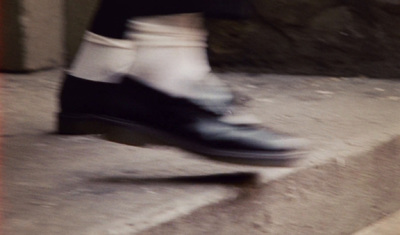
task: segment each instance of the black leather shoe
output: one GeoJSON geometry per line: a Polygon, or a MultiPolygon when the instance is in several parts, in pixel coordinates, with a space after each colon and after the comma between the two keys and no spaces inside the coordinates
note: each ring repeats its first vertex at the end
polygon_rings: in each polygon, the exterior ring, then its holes
{"type": "Polygon", "coordinates": [[[257,126],[233,124],[222,121],[222,117],[228,107],[227,103],[174,97],[154,89],[136,81],[131,77],[124,77],[120,84],[113,84],[90,81],[67,75],[60,94],[60,112],[58,116],[58,133],[63,134],[103,134],[106,138],[114,141],[133,145],[162,144],[176,146],[189,151],[194,152],[211,159],[220,161],[250,165],[277,166],[285,166],[298,159],[300,155],[298,151],[302,143],[298,139],[271,131],[257,126]]]}

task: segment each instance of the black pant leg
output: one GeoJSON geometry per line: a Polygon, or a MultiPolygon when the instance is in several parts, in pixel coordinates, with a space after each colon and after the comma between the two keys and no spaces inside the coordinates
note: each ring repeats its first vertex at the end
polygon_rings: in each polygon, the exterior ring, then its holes
{"type": "Polygon", "coordinates": [[[89,30],[97,34],[108,37],[122,39],[126,30],[127,20],[133,17],[156,15],[163,15],[185,13],[203,12],[212,17],[237,17],[241,18],[248,15],[249,9],[247,4],[247,0],[102,0],[96,15],[89,30]]]}

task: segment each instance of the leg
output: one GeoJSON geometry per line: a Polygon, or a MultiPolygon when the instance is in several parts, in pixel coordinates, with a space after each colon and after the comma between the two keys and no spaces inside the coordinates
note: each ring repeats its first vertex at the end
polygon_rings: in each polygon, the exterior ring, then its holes
{"type": "Polygon", "coordinates": [[[99,9],[90,29],[91,32],[107,37],[122,39],[126,30],[126,21],[131,18],[147,16],[164,15],[191,13],[197,13],[201,12],[206,14],[211,17],[232,18],[245,18],[249,16],[251,11],[251,7],[247,0],[170,0],[166,1],[154,0],[102,0],[99,9]]]}
{"type": "Polygon", "coordinates": [[[133,17],[152,15],[169,14],[175,14],[185,12],[201,12],[207,7],[207,1],[186,1],[182,0],[162,1],[151,0],[147,1],[119,0],[103,0],[95,17],[90,28],[86,34],[76,57],[71,66],[70,74],[82,78],[94,81],[108,82],[115,83],[117,78],[116,74],[126,72],[133,62],[134,56],[133,44],[130,40],[126,40],[126,35],[128,31],[127,26],[128,20],[133,17]]]}
{"type": "MultiPolygon", "coordinates": [[[[171,38],[170,41],[178,40],[186,40],[191,37],[192,42],[196,41],[202,43],[198,46],[184,49],[184,53],[181,49],[179,55],[186,53],[188,57],[193,57],[187,59],[181,56],[181,59],[185,61],[192,61],[189,66],[174,66],[177,68],[182,68],[186,67],[186,70],[205,70],[209,69],[206,52],[205,53],[206,34],[196,18],[192,16],[184,16],[158,17],[161,15],[174,15],[184,13],[192,13],[205,12],[215,17],[234,17],[241,18],[248,15],[249,9],[247,1],[241,0],[171,0],[167,1],[149,0],[145,1],[129,0],[102,0],[98,10],[89,29],[86,33],[83,41],[76,57],[71,66],[70,73],[75,76],[95,81],[108,82],[116,82],[116,78],[115,74],[126,72],[134,60],[134,53],[132,41],[126,40],[129,31],[128,20],[132,18],[142,17],[141,23],[149,23],[158,28],[159,32],[155,31],[151,33],[147,32],[146,28],[135,29],[136,35],[147,34],[153,42],[157,43],[162,42],[162,38],[157,42],[157,38],[153,36],[164,32],[163,27],[165,22],[170,25],[175,23],[175,28],[182,33],[176,38],[171,38]],[[177,27],[176,23],[183,23],[183,26],[177,27]],[[148,17],[158,15],[156,19],[148,17]],[[193,67],[197,62],[198,66],[193,67]],[[195,29],[192,25],[196,25],[195,29]]],[[[136,65],[134,70],[141,70],[141,74],[145,68],[137,69],[142,66],[136,65]]],[[[177,50],[170,50],[162,56],[165,56],[177,50]]],[[[139,55],[142,59],[143,52],[139,55]]],[[[179,73],[177,70],[175,74],[179,73]]]]}
{"type": "Polygon", "coordinates": [[[73,76],[94,81],[117,83],[121,73],[128,73],[133,75],[138,79],[156,88],[175,95],[186,95],[194,93],[190,88],[194,82],[212,81],[214,85],[218,85],[220,94],[224,93],[225,99],[230,99],[227,89],[215,79],[209,79],[210,68],[206,50],[207,33],[203,27],[200,13],[178,14],[184,12],[200,12],[210,8],[210,1],[198,0],[193,1],[187,0],[180,0],[164,1],[158,4],[153,4],[154,0],[146,1],[123,1],[103,0],[90,28],[73,63],[69,72],[73,76]],[[128,20],[134,17],[133,21],[128,25],[128,20]],[[152,14],[164,14],[155,16],[148,16],[152,14]],[[127,40],[130,36],[134,41],[127,40]]]}

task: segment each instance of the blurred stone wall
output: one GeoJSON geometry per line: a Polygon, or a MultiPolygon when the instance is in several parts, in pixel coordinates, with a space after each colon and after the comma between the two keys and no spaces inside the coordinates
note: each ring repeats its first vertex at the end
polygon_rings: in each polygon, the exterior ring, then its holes
{"type": "Polygon", "coordinates": [[[400,77],[400,0],[252,0],[257,14],[250,20],[241,22],[209,20],[208,24],[210,31],[210,57],[213,65],[225,69],[243,70],[247,71],[300,74],[319,74],[343,76],[400,77]]]}
{"type": "Polygon", "coordinates": [[[20,69],[23,65],[22,54],[23,52],[21,48],[23,47],[22,43],[22,31],[20,26],[19,28],[19,22],[18,16],[20,13],[20,2],[11,0],[2,0],[0,3],[0,70],[4,70],[13,71],[20,69]],[[6,57],[5,55],[11,55],[6,57]]]}
{"type": "MultiPolygon", "coordinates": [[[[256,13],[252,19],[244,21],[216,20],[208,20],[207,25],[210,30],[210,60],[216,69],[243,71],[300,74],[312,74],[342,76],[400,77],[400,0],[252,0],[255,7],[256,13]]],[[[67,48],[70,59],[76,50],[82,33],[85,28],[97,1],[91,0],[67,0],[67,48]]]]}
{"type": "Polygon", "coordinates": [[[58,67],[64,63],[64,52],[65,54],[64,41],[65,34],[64,27],[64,0],[1,0],[0,3],[0,43],[0,57],[1,55],[0,68],[1,71],[15,72],[27,72],[58,67]]]}

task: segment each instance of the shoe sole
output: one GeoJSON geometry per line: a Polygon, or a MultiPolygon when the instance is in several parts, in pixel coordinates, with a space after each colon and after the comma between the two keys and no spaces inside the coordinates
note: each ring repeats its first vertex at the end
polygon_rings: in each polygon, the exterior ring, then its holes
{"type": "Polygon", "coordinates": [[[222,150],[213,148],[189,141],[183,138],[178,137],[156,129],[124,120],[102,116],[92,115],[80,115],[58,114],[58,133],[68,135],[83,135],[96,134],[101,135],[107,140],[119,143],[136,146],[157,145],[164,145],[178,147],[191,152],[199,154],[208,159],[217,161],[244,165],[261,166],[270,166],[283,167],[294,166],[305,153],[300,151],[271,152],[259,151],[250,151],[222,150]]]}

